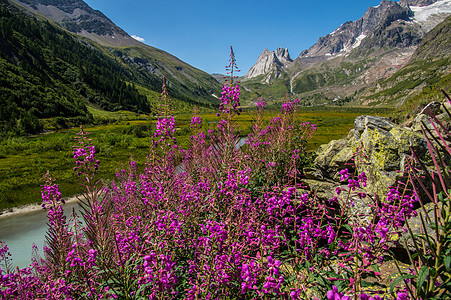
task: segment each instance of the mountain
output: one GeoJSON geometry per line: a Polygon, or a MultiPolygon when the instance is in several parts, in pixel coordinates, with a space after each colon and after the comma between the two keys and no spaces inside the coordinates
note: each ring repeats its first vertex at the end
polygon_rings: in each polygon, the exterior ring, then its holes
{"type": "Polygon", "coordinates": [[[428,6],[440,0],[400,0],[398,3],[399,5],[407,7],[408,6],[417,6],[419,7],[428,6]]]}
{"type": "Polygon", "coordinates": [[[13,0],[18,4],[30,12],[44,17],[55,22],[65,29],[80,36],[86,37],[101,44],[115,47],[126,46],[136,46],[140,44],[123,30],[117,26],[101,12],[93,9],[83,1],[79,0],[13,0]]]}
{"type": "Polygon", "coordinates": [[[163,74],[166,78],[169,92],[178,106],[182,107],[193,104],[209,107],[218,103],[218,99],[212,95],[220,95],[220,85],[213,77],[187,64],[168,53],[136,41],[100,12],[92,9],[83,1],[75,0],[26,0],[22,1],[0,0],[1,13],[0,18],[0,127],[2,134],[21,134],[38,132],[43,129],[43,125],[56,122],[65,126],[95,121],[89,112],[88,107],[100,108],[108,111],[127,110],[139,113],[155,113],[154,105],[161,91],[163,74]]]}
{"type": "Polygon", "coordinates": [[[419,106],[424,106],[427,101],[434,100],[440,100],[442,96],[441,92],[437,87],[447,90],[451,89],[451,15],[448,18],[426,34],[418,47],[411,57],[408,63],[404,66],[392,76],[369,87],[362,93],[361,98],[364,104],[393,103],[397,103],[401,104],[404,111],[409,112],[415,110],[419,106]]]}
{"type": "MultiPolygon", "coordinates": [[[[364,91],[369,87],[392,76],[408,63],[424,38],[425,34],[442,22],[451,12],[451,0],[401,0],[397,2],[383,0],[378,6],[369,8],[359,20],[346,22],[330,34],[319,38],[318,42],[302,52],[294,61],[277,68],[269,68],[264,72],[260,72],[258,77],[244,77],[243,82],[244,87],[260,96],[271,98],[277,98],[287,92],[301,99],[305,105],[332,103],[339,104],[352,101],[356,104],[360,104],[365,101],[360,96],[369,95],[364,91]]],[[[399,105],[404,100],[400,100],[390,105],[399,105]]],[[[263,62],[261,54],[256,65],[263,62]]]]}
{"type": "Polygon", "coordinates": [[[270,76],[265,79],[266,82],[270,82],[272,78],[279,78],[281,70],[293,61],[289,54],[288,49],[278,48],[274,51],[269,51],[266,48],[259,57],[256,63],[250,69],[244,78],[251,78],[256,77],[263,74],[270,74],[270,76]],[[270,77],[273,75],[274,73],[274,77],[270,77]]]}
{"type": "Polygon", "coordinates": [[[153,90],[161,90],[162,75],[165,76],[173,95],[183,100],[197,101],[203,103],[215,103],[216,99],[212,94],[218,94],[221,88],[215,79],[209,75],[185,63],[169,53],[142,43],[134,39],[123,30],[117,26],[101,12],[94,10],[81,0],[13,0],[28,11],[41,16],[56,23],[67,30],[81,37],[87,37],[82,41],[92,44],[96,47],[100,45],[105,49],[115,55],[117,59],[131,68],[139,70],[149,83],[153,90]]]}
{"type": "MultiPolygon", "coordinates": [[[[324,57],[343,54],[349,53],[353,49],[359,47],[362,41],[379,26],[379,31],[382,31],[391,25],[395,21],[401,20],[408,21],[413,14],[410,9],[399,5],[395,2],[387,1],[382,1],[380,5],[376,7],[370,7],[366,12],[362,18],[354,22],[349,21],[340,26],[339,28],[330,34],[320,38],[318,42],[307,50],[302,52],[299,57],[300,60],[304,57],[324,57]]],[[[397,47],[396,43],[391,46],[397,47]]]]}

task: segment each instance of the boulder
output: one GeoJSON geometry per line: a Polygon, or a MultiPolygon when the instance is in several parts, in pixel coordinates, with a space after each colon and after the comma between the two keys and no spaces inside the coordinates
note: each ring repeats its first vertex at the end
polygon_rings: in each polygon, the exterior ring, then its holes
{"type": "Polygon", "coordinates": [[[406,161],[411,155],[411,147],[415,150],[420,157],[424,157],[427,150],[427,144],[425,139],[420,135],[407,128],[393,127],[389,131],[378,128],[372,129],[368,127],[362,134],[360,139],[355,141],[354,146],[354,150],[361,146],[362,158],[358,165],[358,173],[365,172],[368,179],[368,191],[377,195],[382,198],[388,192],[390,187],[396,186],[398,181],[402,179],[406,161]]]}
{"type": "Polygon", "coordinates": [[[317,156],[314,163],[315,164],[315,168],[319,170],[323,178],[332,179],[336,181],[338,178],[338,172],[346,167],[352,163],[352,154],[353,154],[351,142],[345,138],[340,140],[334,140],[327,144],[320,147],[317,151],[317,156]]]}
{"type": "Polygon", "coordinates": [[[347,138],[333,141],[320,147],[316,153],[317,156],[314,162],[314,166],[315,171],[310,170],[309,174],[316,174],[315,179],[319,180],[324,179],[333,180],[338,187],[339,183],[339,171],[346,168],[353,172],[352,165],[355,159],[357,163],[357,174],[365,173],[368,180],[367,192],[378,195],[382,199],[389,190],[389,188],[396,185],[398,181],[402,179],[405,168],[406,159],[410,157],[412,147],[420,157],[424,157],[427,152],[427,143],[420,133],[414,131],[408,128],[402,127],[397,125],[385,118],[374,116],[361,116],[356,118],[353,132],[347,138]],[[357,157],[354,153],[358,153],[357,157]]]}
{"type": "Polygon", "coordinates": [[[364,131],[369,129],[374,130],[388,131],[397,125],[385,118],[374,116],[364,115],[356,118],[354,122],[354,138],[359,139],[361,135],[364,131]]]}

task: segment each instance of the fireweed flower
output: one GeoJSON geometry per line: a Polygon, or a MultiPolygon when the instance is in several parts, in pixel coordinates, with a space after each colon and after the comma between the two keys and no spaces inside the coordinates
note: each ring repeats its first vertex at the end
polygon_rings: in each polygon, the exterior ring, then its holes
{"type": "Polygon", "coordinates": [[[264,110],[265,108],[265,102],[263,101],[257,101],[257,105],[256,106],[257,110],[264,110]]]}
{"type": "Polygon", "coordinates": [[[335,286],[333,286],[332,290],[329,290],[326,295],[327,299],[332,300],[350,300],[350,297],[348,296],[344,296],[344,294],[338,292],[338,288],[335,286]]]}
{"type": "Polygon", "coordinates": [[[282,104],[282,113],[286,113],[291,112],[293,108],[292,103],[291,101],[287,101],[282,104]]]}
{"type": "Polygon", "coordinates": [[[201,117],[197,116],[193,116],[195,117],[192,117],[191,122],[191,127],[194,128],[198,128],[202,127],[202,121],[201,117]]]}
{"type": "Polygon", "coordinates": [[[407,293],[401,292],[400,291],[397,295],[397,300],[409,300],[410,298],[407,293]]]}
{"type": "Polygon", "coordinates": [[[340,181],[344,181],[348,179],[350,175],[349,172],[350,171],[346,168],[347,169],[344,169],[340,171],[339,170],[340,177],[340,181]]]}
{"type": "Polygon", "coordinates": [[[222,95],[220,99],[221,103],[219,109],[221,113],[226,115],[229,114],[233,114],[235,113],[240,114],[242,110],[243,109],[239,108],[240,104],[239,99],[240,94],[240,90],[238,85],[234,86],[230,86],[226,84],[223,87],[222,95]]]}
{"type": "Polygon", "coordinates": [[[93,177],[98,170],[100,161],[95,159],[96,149],[95,151],[95,146],[91,144],[91,139],[87,138],[91,133],[83,131],[82,127],[80,127],[80,132],[76,134],[75,141],[77,142],[77,146],[73,146],[73,157],[75,161],[76,167],[72,170],[76,171],[78,176],[84,174],[88,179],[93,177]]]}
{"type": "Polygon", "coordinates": [[[174,117],[170,117],[166,118],[161,118],[157,120],[156,125],[156,131],[154,134],[155,137],[163,137],[161,136],[168,137],[172,137],[175,131],[175,121],[174,117]]]}
{"type": "Polygon", "coordinates": [[[365,172],[362,172],[359,176],[358,174],[358,179],[359,183],[361,183],[363,187],[366,187],[367,178],[365,172]]]}

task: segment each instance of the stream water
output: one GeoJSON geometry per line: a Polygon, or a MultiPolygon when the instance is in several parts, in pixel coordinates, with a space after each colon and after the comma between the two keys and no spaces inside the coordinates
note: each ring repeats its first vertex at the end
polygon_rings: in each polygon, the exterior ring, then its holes
{"type": "MultiPolygon", "coordinates": [[[[22,268],[28,266],[31,262],[32,248],[33,242],[38,247],[39,253],[43,257],[43,247],[45,239],[45,235],[47,230],[47,211],[35,208],[27,211],[13,214],[9,216],[0,216],[0,241],[5,242],[8,247],[11,254],[13,265],[22,268]]],[[[76,202],[72,202],[64,205],[64,210],[67,218],[69,216],[73,207],[77,208],[78,204],[76,202]]],[[[245,144],[246,138],[241,138],[237,145],[239,147],[245,144]]],[[[183,166],[182,165],[177,168],[180,168],[179,172],[183,170],[183,166]]]]}
{"type": "MultiPolygon", "coordinates": [[[[42,258],[43,254],[43,248],[47,226],[47,211],[40,209],[35,209],[27,212],[19,213],[0,218],[0,241],[4,242],[8,247],[11,254],[13,267],[17,266],[21,268],[28,266],[31,262],[32,248],[33,242],[37,247],[42,258]]],[[[77,208],[78,204],[76,202],[72,202],[64,205],[64,209],[66,217],[70,215],[73,207],[77,208]]]]}

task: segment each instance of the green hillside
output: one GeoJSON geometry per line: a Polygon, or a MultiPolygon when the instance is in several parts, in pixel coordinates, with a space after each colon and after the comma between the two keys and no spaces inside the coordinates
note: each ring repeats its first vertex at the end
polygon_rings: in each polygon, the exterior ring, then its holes
{"type": "Polygon", "coordinates": [[[162,63],[168,70],[172,67],[184,70],[187,76],[198,78],[197,85],[181,80],[175,75],[167,74],[170,95],[176,98],[175,104],[181,107],[194,104],[209,107],[217,101],[212,95],[219,87],[219,83],[205,73],[197,70],[164,52],[151,47],[108,48],[68,32],[49,21],[44,21],[26,14],[5,0],[0,0],[0,131],[2,136],[21,135],[36,133],[44,130],[44,124],[52,124],[56,127],[65,127],[94,122],[94,118],[88,110],[88,106],[108,111],[126,110],[130,112],[152,114],[152,106],[161,91],[162,81],[162,74],[157,75],[149,71],[150,65],[163,68],[162,63]]]}

